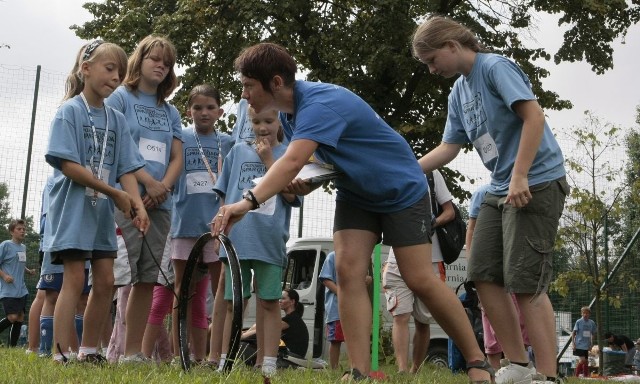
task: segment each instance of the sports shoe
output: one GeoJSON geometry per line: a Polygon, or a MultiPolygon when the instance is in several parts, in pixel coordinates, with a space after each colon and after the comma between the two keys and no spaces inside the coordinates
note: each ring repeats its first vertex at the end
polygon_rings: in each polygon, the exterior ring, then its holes
{"type": "Polygon", "coordinates": [[[495,379],[495,384],[531,384],[534,376],[536,373],[536,369],[530,361],[526,368],[517,364],[513,364],[507,359],[502,359],[500,363],[502,368],[501,368],[496,372],[495,379]]]}
{"type": "Polygon", "coordinates": [[[128,356],[120,356],[118,360],[119,365],[120,364],[145,364],[150,362],[152,361],[141,352],[136,353],[136,354],[128,356]]]}
{"type": "Polygon", "coordinates": [[[100,354],[95,353],[87,354],[80,353],[79,355],[78,353],[78,362],[91,364],[100,365],[107,363],[107,359],[103,356],[100,354]]]}
{"type": "Polygon", "coordinates": [[[531,384],[563,384],[564,382],[563,378],[558,377],[555,381],[547,380],[546,376],[544,374],[538,373],[537,374],[533,376],[531,384]]]}

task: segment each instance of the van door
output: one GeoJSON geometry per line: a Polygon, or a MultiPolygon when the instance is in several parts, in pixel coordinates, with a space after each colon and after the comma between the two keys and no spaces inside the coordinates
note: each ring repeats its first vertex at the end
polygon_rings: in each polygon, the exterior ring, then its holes
{"type": "Polygon", "coordinates": [[[307,325],[311,337],[309,351],[312,351],[312,358],[322,357],[323,348],[324,330],[324,285],[319,283],[318,277],[326,256],[325,252],[323,252],[320,244],[311,244],[306,246],[291,248],[287,254],[287,264],[284,277],[285,281],[285,286],[296,289],[300,297],[300,302],[304,307],[303,319],[307,325]]]}

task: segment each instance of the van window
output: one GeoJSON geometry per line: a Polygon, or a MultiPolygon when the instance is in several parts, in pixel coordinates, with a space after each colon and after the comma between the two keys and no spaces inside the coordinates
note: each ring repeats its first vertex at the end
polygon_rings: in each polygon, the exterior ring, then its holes
{"type": "MultiPolygon", "coordinates": [[[[316,262],[316,249],[309,249],[307,250],[293,250],[288,253],[288,264],[286,270],[285,280],[286,286],[296,289],[305,289],[311,286],[316,262]]],[[[325,258],[324,251],[321,254],[321,261],[325,258]]]]}

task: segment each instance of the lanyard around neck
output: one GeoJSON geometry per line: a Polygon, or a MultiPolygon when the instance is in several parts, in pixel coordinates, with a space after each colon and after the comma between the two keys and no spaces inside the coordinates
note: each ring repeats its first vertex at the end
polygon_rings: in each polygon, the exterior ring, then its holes
{"type": "MultiPolygon", "coordinates": [[[[91,155],[90,160],[90,166],[93,176],[102,181],[102,174],[106,150],[107,139],[109,130],[109,125],[108,113],[105,105],[105,114],[106,118],[105,129],[99,163],[97,168],[95,164],[95,153],[98,148],[98,139],[94,121],[93,120],[91,110],[84,94],[81,91],[80,95],[86,108],[89,120],[92,130],[94,146],[94,150],[91,155]]],[[[94,196],[92,201],[92,205],[96,206],[98,192],[94,190],[94,196]]]]}
{"type": "MultiPolygon", "coordinates": [[[[217,178],[213,172],[210,165],[208,158],[205,154],[198,135],[196,127],[194,125],[193,131],[197,146],[201,157],[206,167],[212,181],[215,186],[217,178]]],[[[222,159],[221,150],[222,152],[220,136],[214,129],[214,133],[216,134],[218,150],[218,156],[217,171],[218,175],[221,171],[222,163],[222,159]]]]}

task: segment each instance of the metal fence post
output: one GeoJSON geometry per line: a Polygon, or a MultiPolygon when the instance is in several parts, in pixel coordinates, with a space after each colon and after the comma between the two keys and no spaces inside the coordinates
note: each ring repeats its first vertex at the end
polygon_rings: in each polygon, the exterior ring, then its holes
{"type": "Polygon", "coordinates": [[[33,140],[35,127],[37,107],[40,79],[41,67],[39,64],[37,67],[35,83],[32,111],[30,130],[28,149],[24,183],[23,192],[23,198],[21,212],[21,218],[25,220],[29,181],[31,158],[33,148],[33,140]]]}

